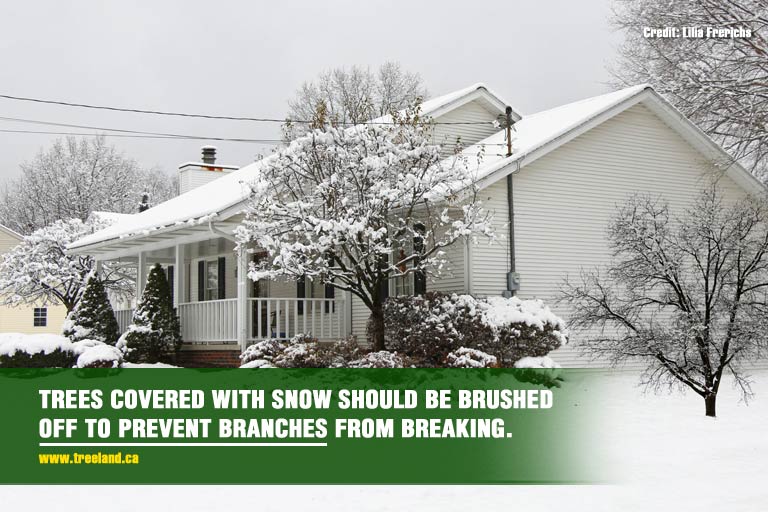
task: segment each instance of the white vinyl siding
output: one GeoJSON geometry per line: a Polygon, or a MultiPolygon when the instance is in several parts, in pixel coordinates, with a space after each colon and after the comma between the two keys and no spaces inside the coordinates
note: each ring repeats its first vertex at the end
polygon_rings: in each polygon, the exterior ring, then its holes
{"type": "MultiPolygon", "coordinates": [[[[525,167],[514,178],[514,191],[517,270],[521,275],[520,298],[542,298],[558,313],[567,317],[567,309],[553,303],[565,275],[578,277],[580,270],[609,262],[610,255],[605,230],[618,205],[637,192],[663,195],[677,211],[689,204],[696,196],[710,169],[693,148],[644,106],[638,104],[525,167]]],[[[590,362],[577,355],[572,346],[579,341],[579,333],[572,333],[572,345],[553,354],[562,366],[605,366],[603,361],[590,362]]],[[[730,179],[723,177],[720,182],[726,197],[736,198],[743,193],[730,179]]],[[[474,262],[473,271],[479,278],[488,273],[489,259],[474,262]]],[[[488,293],[498,293],[504,283],[494,288],[488,280],[478,279],[478,286],[488,293]]],[[[498,273],[501,278],[503,265],[498,265],[498,273]]]]}
{"type": "Polygon", "coordinates": [[[471,265],[469,291],[474,295],[479,296],[500,295],[506,288],[506,275],[509,269],[508,226],[508,208],[506,179],[502,179],[479,192],[478,199],[482,202],[485,209],[493,214],[493,224],[496,236],[496,240],[489,240],[481,237],[476,244],[470,245],[470,257],[471,265]]]}
{"type": "Polygon", "coordinates": [[[481,124],[439,124],[435,126],[433,133],[434,143],[446,145],[442,154],[451,155],[458,139],[465,148],[480,141],[499,131],[492,123],[496,118],[497,114],[492,113],[486,109],[477,101],[472,101],[434,119],[442,123],[483,123],[481,124]]]}

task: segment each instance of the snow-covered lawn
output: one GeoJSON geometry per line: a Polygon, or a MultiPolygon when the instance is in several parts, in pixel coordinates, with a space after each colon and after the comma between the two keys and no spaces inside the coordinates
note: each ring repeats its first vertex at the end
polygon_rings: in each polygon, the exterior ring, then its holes
{"type": "Polygon", "coordinates": [[[4,488],[0,500],[7,510],[28,510],[32,502],[41,510],[54,504],[58,510],[102,511],[106,502],[113,511],[180,509],[187,511],[227,510],[354,510],[485,511],[494,510],[557,511],[641,511],[645,512],[682,511],[755,512],[768,509],[768,371],[755,372],[757,397],[749,406],[738,403],[737,393],[728,387],[724,388],[719,404],[719,418],[715,420],[704,418],[702,400],[692,395],[642,395],[636,387],[636,375],[616,374],[605,377],[610,392],[605,403],[608,420],[606,446],[621,468],[616,476],[621,484],[581,486],[261,486],[199,486],[128,486],[4,488]]]}

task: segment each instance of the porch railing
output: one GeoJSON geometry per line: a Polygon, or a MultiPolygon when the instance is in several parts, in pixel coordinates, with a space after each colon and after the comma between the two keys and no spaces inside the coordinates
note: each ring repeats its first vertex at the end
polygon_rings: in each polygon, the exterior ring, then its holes
{"type": "Polygon", "coordinates": [[[181,325],[182,338],[185,342],[236,343],[237,339],[237,299],[231,299],[215,300],[200,302],[183,303],[178,305],[178,313],[181,325]]]}
{"type": "Polygon", "coordinates": [[[115,310],[115,315],[121,334],[125,332],[131,323],[133,315],[134,309],[126,309],[122,310],[115,310]]]}
{"type": "Polygon", "coordinates": [[[340,339],[346,335],[346,310],[343,300],[318,298],[311,299],[285,298],[249,298],[249,341],[271,338],[282,339],[288,339],[300,333],[322,340],[340,339]]]}
{"type": "MultiPolygon", "coordinates": [[[[347,309],[343,299],[249,298],[247,307],[248,315],[247,337],[249,342],[270,338],[281,339],[288,339],[300,333],[322,340],[333,340],[342,338],[346,335],[347,309]]],[[[205,344],[237,344],[237,298],[230,299],[183,303],[178,305],[177,312],[180,320],[182,339],[186,342],[205,344]]],[[[132,319],[133,309],[114,311],[121,331],[125,332],[132,319]]]]}

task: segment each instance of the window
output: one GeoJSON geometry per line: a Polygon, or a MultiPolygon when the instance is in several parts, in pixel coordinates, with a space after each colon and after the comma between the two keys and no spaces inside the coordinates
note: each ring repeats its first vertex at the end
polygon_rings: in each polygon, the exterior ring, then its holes
{"type": "MultiPolygon", "coordinates": [[[[426,281],[424,271],[416,271],[394,278],[394,290],[395,296],[399,296],[403,295],[407,296],[422,295],[426,292],[426,281]]],[[[402,261],[412,254],[419,255],[423,254],[424,250],[424,240],[423,235],[425,228],[423,224],[418,223],[414,225],[415,236],[406,246],[395,250],[395,257],[396,261],[402,261]]],[[[400,265],[398,270],[403,274],[420,262],[420,255],[416,259],[400,265]]]]}
{"type": "MultiPolygon", "coordinates": [[[[394,278],[394,296],[410,296],[414,295],[414,273],[410,273],[405,275],[394,278]]],[[[402,248],[395,251],[395,261],[403,261],[407,256],[406,251],[402,248]]],[[[399,272],[404,273],[413,266],[412,261],[404,264],[400,264],[398,268],[399,272]]],[[[410,253],[410,246],[409,248],[408,247],[410,253]]]]}
{"type": "Polygon", "coordinates": [[[205,300],[215,300],[219,299],[219,271],[218,260],[206,261],[205,292],[205,300]]]}
{"type": "Polygon", "coordinates": [[[34,308],[33,317],[33,323],[34,327],[47,327],[47,308],[34,308]]]}

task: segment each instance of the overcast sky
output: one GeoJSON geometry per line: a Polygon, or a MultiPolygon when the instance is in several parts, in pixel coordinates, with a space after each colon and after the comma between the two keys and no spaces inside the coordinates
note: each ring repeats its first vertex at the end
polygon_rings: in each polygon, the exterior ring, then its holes
{"type": "MultiPolygon", "coordinates": [[[[328,68],[355,64],[375,67],[387,60],[399,61],[406,70],[419,72],[432,95],[438,95],[482,81],[525,114],[607,91],[605,64],[611,60],[620,36],[609,29],[610,0],[526,2],[500,1],[354,1],[326,0],[309,2],[209,1],[40,1],[5,2],[0,10],[3,28],[0,34],[0,94],[135,108],[256,117],[284,117],[289,99],[300,84],[328,68]]],[[[189,119],[78,109],[0,99],[0,116],[91,126],[224,137],[275,138],[280,132],[274,124],[189,119]]],[[[198,159],[201,141],[113,139],[113,143],[145,166],[157,166],[174,173],[179,163],[198,159]]],[[[19,164],[34,157],[40,147],[49,145],[56,136],[0,133],[0,181],[18,173],[19,164]]],[[[219,142],[219,163],[243,165],[270,151],[270,146],[219,142]]],[[[0,129],[61,131],[66,129],[1,120],[0,129]]]]}

